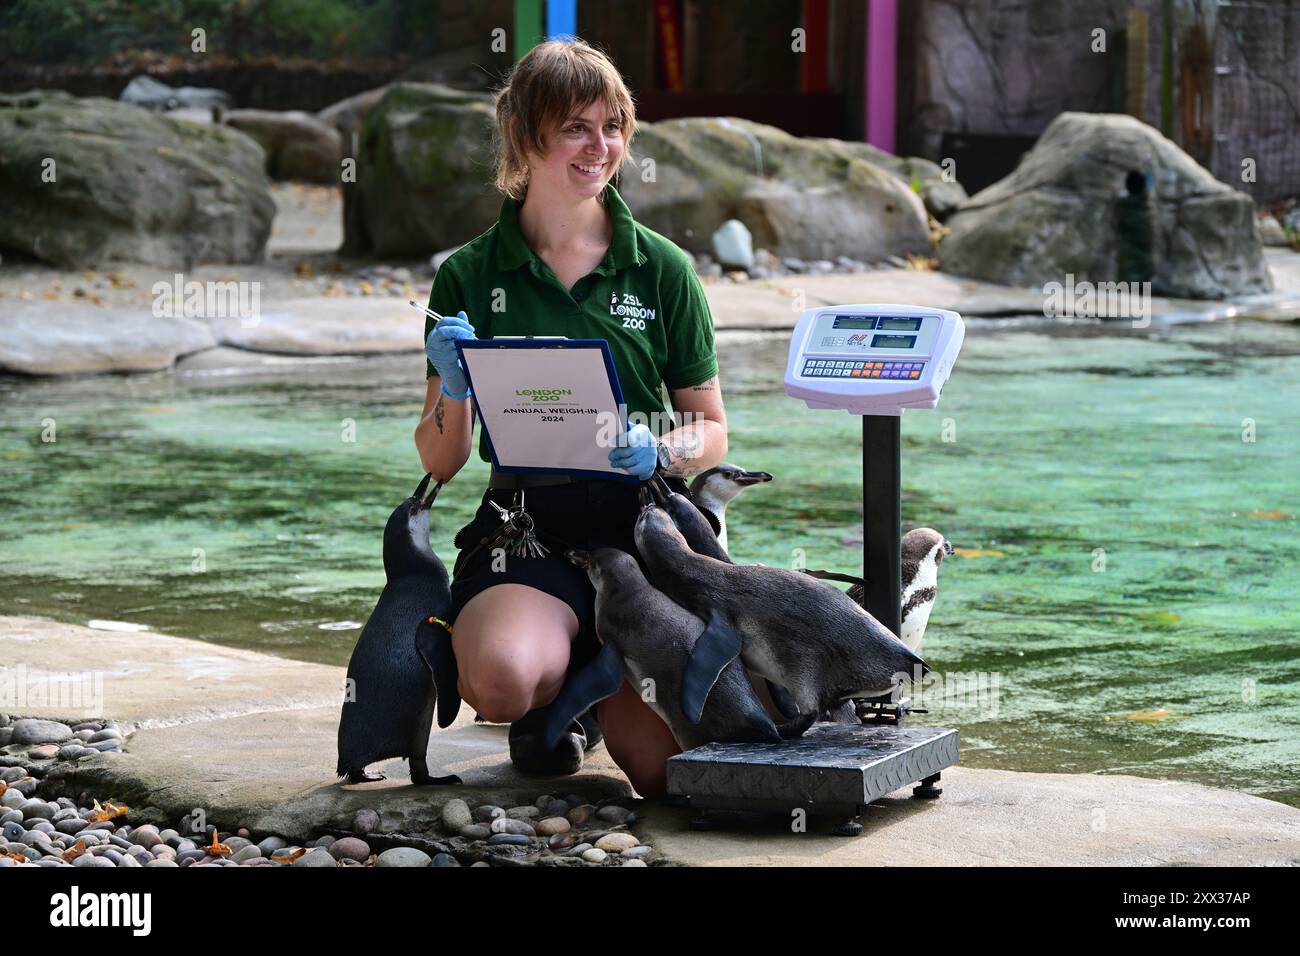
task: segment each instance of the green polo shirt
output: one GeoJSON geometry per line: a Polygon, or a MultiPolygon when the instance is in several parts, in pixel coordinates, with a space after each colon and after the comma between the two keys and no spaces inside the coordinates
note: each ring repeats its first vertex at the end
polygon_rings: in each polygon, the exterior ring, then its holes
{"type": "MultiPolygon", "coordinates": [[[[606,186],[606,205],[612,216],[613,237],[602,263],[568,290],[529,246],[519,228],[517,203],[506,197],[497,222],[448,258],[436,273],[428,308],[447,316],[465,310],[478,338],[527,335],[560,335],[572,338],[604,339],[608,342],[629,415],[640,412],[658,435],[672,429],[671,406],[660,384],[671,390],[692,386],[718,375],[713,322],[703,289],[687,255],[670,240],[636,222],[613,185],[606,186]]],[[[478,451],[482,460],[492,460],[481,436],[478,451]]],[[[425,327],[426,340],[436,321],[428,317],[425,327]]],[[[430,362],[426,375],[437,374],[430,362]]]]}

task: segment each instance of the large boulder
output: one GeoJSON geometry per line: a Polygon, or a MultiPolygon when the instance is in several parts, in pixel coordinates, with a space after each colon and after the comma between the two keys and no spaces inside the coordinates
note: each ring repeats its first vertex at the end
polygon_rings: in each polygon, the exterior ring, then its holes
{"type": "Polygon", "coordinates": [[[338,130],[315,116],[301,111],[278,111],[245,109],[226,112],[223,118],[226,124],[245,133],[257,141],[266,153],[266,170],[273,179],[302,181],[336,186],[340,182],[342,151],[342,138],[338,130]]]}
{"type": "Polygon", "coordinates": [[[162,110],[172,110],[180,108],[196,108],[210,111],[215,108],[228,109],[234,105],[231,96],[224,91],[213,88],[183,87],[174,88],[143,73],[133,78],[119,96],[122,101],[147,108],[162,110]]]}
{"type": "Polygon", "coordinates": [[[919,196],[900,178],[856,154],[838,140],[798,138],[776,128],[746,120],[726,117],[674,119],[642,126],[632,145],[634,163],[626,166],[618,187],[637,219],[692,252],[712,254],[711,235],[725,220],[738,219],[750,230],[755,245],[778,255],[810,259],[833,259],[841,255],[865,261],[930,251],[926,210],[919,196]]]}
{"type": "Polygon", "coordinates": [[[357,152],[357,183],[345,219],[344,254],[389,257],[420,257],[473,239],[497,218],[501,200],[491,186],[493,171],[491,138],[494,122],[492,99],[487,94],[458,91],[438,84],[396,83],[364,117],[357,152]]]}
{"type": "Polygon", "coordinates": [[[816,141],[834,145],[852,155],[879,166],[899,178],[920,195],[927,209],[936,219],[943,220],[967,200],[968,195],[954,175],[948,174],[937,164],[921,157],[900,157],[865,142],[825,139],[816,141]]]}
{"type": "Polygon", "coordinates": [[[6,300],[0,310],[0,371],[41,376],[82,373],[155,371],[171,367],[178,357],[216,347],[217,341],[209,325],[194,319],[155,316],[147,309],[104,308],[76,303],[12,302],[6,300]]]}
{"type": "Polygon", "coordinates": [[[352,140],[354,135],[359,136],[361,127],[366,116],[380,101],[390,88],[391,84],[386,85],[351,96],[319,111],[316,115],[317,119],[337,129],[344,139],[344,145],[351,156],[352,140]]]}
{"type": "Polygon", "coordinates": [[[261,261],[275,211],[260,146],[244,134],[221,126],[194,123],[121,102],[100,98],[80,99],[59,91],[0,95],[0,249],[14,249],[63,268],[91,268],[107,260],[138,261],[160,266],[186,268],[198,264],[261,261]]]}
{"type": "Polygon", "coordinates": [[[1221,298],[1236,294],[1266,291],[1272,288],[1255,225],[1255,209],[1250,197],[1220,182],[1156,130],[1126,115],[1061,113],[1011,175],[969,198],[946,223],[952,232],[938,248],[944,271],[1013,285],[1040,286],[1074,275],[1074,281],[1106,282],[1117,281],[1117,202],[1123,193],[1126,174],[1133,169],[1154,175],[1155,293],[1188,298],[1221,298]]]}

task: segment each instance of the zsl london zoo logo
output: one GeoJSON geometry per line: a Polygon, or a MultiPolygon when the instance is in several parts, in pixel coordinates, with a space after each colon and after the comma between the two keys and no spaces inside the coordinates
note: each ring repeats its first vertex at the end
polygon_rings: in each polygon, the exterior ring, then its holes
{"type": "Polygon", "coordinates": [[[623,293],[621,303],[618,292],[611,292],[610,315],[623,318],[623,328],[646,330],[646,320],[654,321],[655,317],[655,309],[643,307],[639,300],[633,293],[623,293]]]}

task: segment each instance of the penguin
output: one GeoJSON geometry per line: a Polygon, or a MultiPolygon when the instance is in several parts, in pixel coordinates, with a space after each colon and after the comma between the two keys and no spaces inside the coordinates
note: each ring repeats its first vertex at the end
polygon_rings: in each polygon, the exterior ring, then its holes
{"type": "MultiPolygon", "coordinates": [[[[919,654],[927,623],[936,598],[938,568],[945,558],[953,553],[953,546],[941,533],[929,528],[918,528],[905,533],[901,545],[901,576],[902,584],[900,638],[908,648],[919,654]]],[[[865,607],[865,589],[863,584],[855,583],[846,592],[858,604],[865,607]]]]}
{"type": "MultiPolygon", "coordinates": [[[[707,623],[651,586],[634,556],[617,548],[600,548],[593,551],[569,550],[564,556],[586,571],[595,589],[596,633],[603,643],[596,659],[572,676],[547,708],[542,738],[552,747],[575,718],[596,703],[618,692],[625,679],[644,694],[651,690],[647,703],[665,722],[684,751],[715,741],[772,743],[801,735],[811,725],[813,714],[777,726],[761,704],[740,661],[732,660],[722,668],[711,688],[698,688],[693,695],[687,691],[689,657],[700,635],[728,629],[715,610],[707,623]],[[701,712],[688,713],[683,707],[688,696],[704,701],[701,712]]],[[[732,632],[725,639],[733,642],[738,639],[732,632]]]]}
{"type": "Polygon", "coordinates": [[[451,599],[447,570],[429,545],[430,508],[442,486],[441,481],[425,496],[432,475],[426,474],[414,493],[392,512],[384,530],[383,555],[386,584],[353,650],[346,674],[355,697],[343,703],[339,726],[337,774],[352,783],[383,780],[384,774],[367,774],[366,767],[376,761],[400,757],[409,759],[412,783],[423,785],[461,784],[459,776],[431,777],[426,760],[427,746],[436,704],[441,727],[452,723],[460,703],[450,637],[438,621],[450,609],[451,599]]]}
{"type": "Polygon", "coordinates": [[[715,530],[703,511],[684,496],[676,492],[656,473],[641,486],[641,501],[653,500],[670,515],[673,522],[693,551],[727,563],[733,563],[717,536],[715,530]]]}
{"type": "Polygon", "coordinates": [[[742,491],[756,484],[771,481],[773,476],[767,472],[745,470],[726,461],[703,472],[692,480],[689,490],[696,506],[710,517],[721,549],[727,552],[727,536],[725,513],[728,503],[742,491]]]}
{"type": "Polygon", "coordinates": [[[695,644],[684,682],[683,710],[688,714],[699,713],[704,703],[695,696],[701,687],[710,686],[729,662],[739,655],[747,668],[785,689],[789,704],[799,716],[838,708],[839,702],[891,684],[898,674],[923,676],[929,669],[923,660],[841,590],[800,573],[776,567],[732,565],[694,552],[664,510],[647,501],[640,510],[634,531],[635,543],[657,589],[702,619],[717,611],[725,627],[708,629],[695,644]]]}

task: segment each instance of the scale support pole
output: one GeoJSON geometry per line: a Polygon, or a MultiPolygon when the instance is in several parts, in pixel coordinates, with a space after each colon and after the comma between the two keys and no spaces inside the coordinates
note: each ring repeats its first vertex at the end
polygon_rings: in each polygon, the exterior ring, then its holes
{"type": "Polygon", "coordinates": [[[864,415],[862,419],[863,435],[863,570],[866,610],[897,637],[901,633],[901,518],[900,437],[901,415],[864,415]]]}

